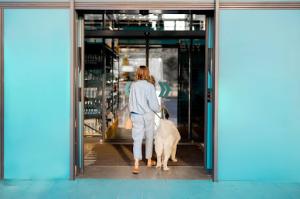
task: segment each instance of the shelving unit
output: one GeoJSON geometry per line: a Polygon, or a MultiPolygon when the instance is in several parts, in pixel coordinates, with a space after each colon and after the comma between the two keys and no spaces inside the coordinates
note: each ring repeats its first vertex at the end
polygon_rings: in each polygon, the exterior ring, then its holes
{"type": "Polygon", "coordinates": [[[115,120],[116,116],[116,111],[118,107],[119,98],[119,94],[118,92],[119,88],[118,81],[118,71],[114,70],[115,68],[119,69],[119,58],[117,53],[114,48],[104,43],[99,43],[85,42],[85,70],[84,81],[85,85],[84,114],[84,136],[99,136],[103,139],[105,139],[107,130],[108,130],[115,120]]]}

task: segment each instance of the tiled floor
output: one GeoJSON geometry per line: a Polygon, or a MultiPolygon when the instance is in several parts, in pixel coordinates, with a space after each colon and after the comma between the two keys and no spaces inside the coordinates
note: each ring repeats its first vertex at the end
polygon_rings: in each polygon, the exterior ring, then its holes
{"type": "Polygon", "coordinates": [[[196,179],[200,179],[204,180],[211,179],[211,176],[206,173],[204,168],[200,166],[170,166],[170,171],[164,171],[160,169],[156,169],[155,167],[151,168],[147,168],[146,166],[142,166],[140,169],[141,172],[137,175],[132,174],[131,169],[133,168],[130,166],[89,166],[85,168],[84,175],[80,175],[80,178],[99,178],[104,179],[102,178],[117,179],[196,179]]]}
{"type": "MultiPolygon", "coordinates": [[[[101,144],[97,142],[91,142],[85,144],[85,166],[91,165],[104,166],[132,166],[134,162],[134,159],[132,151],[133,145],[127,143],[123,144],[119,143],[103,143],[101,144]]],[[[203,150],[199,144],[179,144],[177,147],[177,152],[176,157],[179,161],[177,162],[168,161],[170,166],[203,166],[204,164],[203,150]]],[[[155,152],[153,152],[153,158],[156,158],[155,152]]],[[[141,161],[141,165],[145,165],[145,162],[141,161]]],[[[145,149],[144,144],[142,152],[144,153],[145,149]]]]}
{"type": "Polygon", "coordinates": [[[205,198],[206,199],[300,199],[300,184],[284,183],[250,182],[224,182],[214,183],[210,181],[192,180],[105,180],[79,179],[81,180],[69,181],[58,180],[54,181],[4,181],[0,182],[0,199],[7,199],[72,199],[119,199],[123,198],[130,199],[190,199],[194,198],[199,199],[205,198]]]}
{"type": "MultiPolygon", "coordinates": [[[[133,164],[132,143],[99,143],[91,140],[85,144],[85,163],[84,174],[79,177],[84,178],[98,178],[121,179],[210,179],[210,176],[206,172],[204,168],[203,151],[200,145],[196,144],[182,144],[178,145],[176,158],[179,160],[176,162],[169,161],[170,171],[166,172],[159,169],[145,167],[146,163],[146,159],[140,162],[141,168],[141,173],[138,175],[133,175],[131,171],[133,164]]],[[[154,152],[153,158],[156,159],[154,152]]]]}

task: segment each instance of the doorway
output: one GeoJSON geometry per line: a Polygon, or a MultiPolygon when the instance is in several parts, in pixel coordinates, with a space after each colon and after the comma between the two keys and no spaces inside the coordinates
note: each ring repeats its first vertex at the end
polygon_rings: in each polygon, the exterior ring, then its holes
{"type": "MultiPolygon", "coordinates": [[[[130,84],[134,79],[134,73],[139,64],[148,66],[157,83],[156,88],[158,98],[161,104],[167,108],[170,114],[170,119],[178,128],[182,138],[178,148],[177,157],[179,161],[176,163],[168,162],[174,172],[160,172],[155,169],[142,171],[138,178],[164,178],[205,179],[210,178],[210,168],[206,167],[207,143],[207,115],[206,111],[207,101],[207,77],[208,71],[206,66],[208,59],[206,25],[209,15],[188,11],[142,11],[100,11],[79,13],[79,38],[81,45],[78,46],[79,56],[78,84],[80,96],[78,103],[78,118],[79,122],[78,135],[77,163],[81,177],[110,178],[136,178],[131,175],[130,169],[133,163],[132,149],[131,128],[129,124],[128,97],[130,84]]],[[[156,118],[157,126],[160,119],[156,118]]]]}

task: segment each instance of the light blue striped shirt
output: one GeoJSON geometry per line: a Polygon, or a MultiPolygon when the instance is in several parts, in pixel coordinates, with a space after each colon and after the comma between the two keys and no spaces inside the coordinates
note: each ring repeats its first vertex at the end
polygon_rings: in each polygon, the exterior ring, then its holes
{"type": "Polygon", "coordinates": [[[131,84],[129,99],[129,111],[132,112],[139,114],[143,114],[151,112],[151,111],[158,112],[160,111],[160,108],[158,100],[156,95],[155,88],[152,84],[145,80],[139,80],[131,84]]]}

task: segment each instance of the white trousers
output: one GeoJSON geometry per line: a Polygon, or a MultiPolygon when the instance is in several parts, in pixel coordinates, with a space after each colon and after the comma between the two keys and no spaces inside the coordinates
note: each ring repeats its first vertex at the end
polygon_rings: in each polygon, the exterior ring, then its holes
{"type": "Polygon", "coordinates": [[[154,113],[150,112],[143,115],[137,114],[131,114],[132,126],[132,137],[134,142],[133,144],[133,148],[134,158],[140,160],[142,159],[142,146],[143,138],[145,138],[145,144],[146,150],[145,148],[146,159],[151,159],[152,157],[153,148],[154,130],[154,113]]]}

